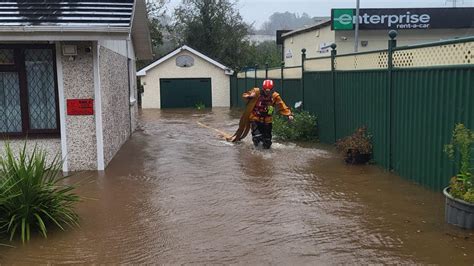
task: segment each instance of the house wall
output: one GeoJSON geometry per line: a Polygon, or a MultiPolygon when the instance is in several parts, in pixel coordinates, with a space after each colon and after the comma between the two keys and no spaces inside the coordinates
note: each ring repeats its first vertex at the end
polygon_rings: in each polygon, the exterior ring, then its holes
{"type": "Polygon", "coordinates": [[[187,51],[183,51],[172,57],[154,68],[147,71],[145,76],[141,77],[141,82],[144,87],[144,92],[142,100],[142,108],[161,108],[160,100],[160,78],[211,78],[212,94],[212,103],[213,107],[230,107],[230,77],[224,73],[224,70],[187,51]],[[194,57],[194,66],[192,67],[184,68],[176,66],[176,57],[181,55],[188,55],[194,57]]]}
{"type": "Polygon", "coordinates": [[[132,114],[132,131],[134,131],[137,127],[138,105],[136,101],[138,97],[137,93],[137,89],[136,64],[133,42],[125,40],[106,40],[104,41],[99,41],[99,45],[112,51],[129,59],[130,87],[130,110],[132,114]]]}
{"type": "Polygon", "coordinates": [[[298,34],[285,38],[284,43],[284,56],[285,66],[289,67],[294,66],[301,66],[301,50],[305,47],[307,57],[314,57],[329,56],[331,52],[321,53],[319,51],[320,45],[323,43],[330,44],[334,42],[334,33],[330,27],[325,27],[311,31],[298,34]],[[292,57],[287,59],[287,54],[289,50],[291,50],[292,57]]]}
{"type": "MultiPolygon", "coordinates": [[[[331,52],[323,53],[318,53],[320,43],[336,43],[338,54],[354,53],[354,31],[331,31],[330,25],[321,29],[317,29],[287,37],[284,39],[285,53],[285,66],[297,66],[301,65],[301,49],[306,48],[307,57],[316,57],[329,56],[331,52]],[[286,54],[290,48],[292,52],[292,58],[286,58],[286,54]]],[[[442,29],[420,30],[398,30],[397,45],[399,46],[424,43],[461,37],[465,37],[474,35],[474,28],[469,29],[442,29]]],[[[359,41],[369,41],[366,47],[359,46],[359,52],[388,49],[388,30],[360,30],[359,41]]]]}
{"type": "MultiPolygon", "coordinates": [[[[474,35],[474,29],[432,29],[430,30],[399,30],[397,38],[397,46],[401,46],[415,44],[451,39],[458,37],[465,37],[474,35]]],[[[388,48],[388,39],[389,41],[388,31],[380,30],[371,30],[373,31],[363,30],[365,31],[360,31],[359,40],[369,42],[366,47],[359,46],[359,52],[386,49],[388,48]]],[[[354,32],[348,31],[337,31],[335,37],[337,46],[338,54],[353,53],[354,51],[354,32]]]]}
{"type": "MultiPolygon", "coordinates": [[[[56,156],[65,159],[65,171],[98,170],[98,150],[102,145],[98,146],[97,115],[101,116],[103,150],[104,166],[108,164],[130,135],[131,127],[130,121],[132,120],[132,131],[136,126],[136,116],[138,112],[137,104],[130,104],[130,98],[136,98],[136,71],[134,66],[135,61],[104,47],[100,47],[98,60],[93,59],[97,42],[62,42],[57,45],[57,59],[58,85],[60,100],[60,106],[59,110],[62,124],[61,138],[35,139],[28,140],[27,150],[31,151],[36,144],[38,148],[44,149],[47,153],[50,160],[56,156]],[[100,103],[100,113],[94,105],[95,114],[88,116],[68,116],[66,103],[68,99],[94,99],[95,103],[100,103]],[[61,48],[62,44],[70,44],[77,45],[77,57],[62,56],[61,48]],[[96,99],[96,95],[100,95],[100,99],[96,99]],[[100,94],[96,94],[99,87],[100,94]],[[129,77],[129,66],[131,73],[129,77]]],[[[25,140],[19,139],[8,140],[14,151],[22,148],[25,140]]],[[[4,152],[5,141],[0,140],[0,155],[4,152]]],[[[99,154],[103,154],[101,148],[99,154]]]]}
{"type": "Polygon", "coordinates": [[[98,42],[100,46],[101,46],[108,49],[121,55],[129,58],[133,60],[135,60],[135,55],[134,51],[133,42],[126,40],[103,40],[98,42]]]}
{"type": "Polygon", "coordinates": [[[130,95],[128,66],[127,62],[128,58],[116,52],[104,47],[100,47],[99,56],[99,62],[100,80],[102,104],[102,121],[103,131],[104,153],[104,160],[106,166],[129,137],[131,129],[130,120],[130,95]]]}
{"type": "Polygon", "coordinates": [[[36,145],[37,149],[47,152],[46,153],[47,161],[51,162],[58,155],[58,159],[62,159],[61,156],[61,142],[59,138],[53,138],[51,139],[33,139],[29,140],[17,139],[8,140],[8,141],[0,141],[0,156],[3,156],[5,151],[5,146],[6,142],[7,142],[15,153],[18,154],[19,151],[23,149],[26,140],[27,147],[26,145],[26,150],[29,155],[36,145]]]}
{"type": "MultiPolygon", "coordinates": [[[[87,170],[97,169],[97,144],[95,115],[89,116],[65,116],[66,125],[67,155],[68,171],[87,170]]],[[[93,42],[74,42],[78,49],[78,55],[71,61],[69,57],[61,56],[64,93],[64,103],[68,99],[94,99],[94,78],[93,55],[92,49],[86,52],[86,48],[92,48],[93,42]]]]}

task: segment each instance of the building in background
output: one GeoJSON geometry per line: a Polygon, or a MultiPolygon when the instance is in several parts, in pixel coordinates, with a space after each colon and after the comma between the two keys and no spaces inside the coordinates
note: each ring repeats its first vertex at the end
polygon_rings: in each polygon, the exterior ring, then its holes
{"type": "Polygon", "coordinates": [[[136,125],[135,119],[137,112],[135,63],[136,59],[151,59],[151,44],[148,29],[145,0],[102,0],[83,2],[50,0],[36,1],[18,1],[0,2],[0,114],[0,153],[3,148],[5,139],[9,139],[10,144],[15,149],[29,139],[28,149],[33,149],[36,143],[40,148],[46,149],[50,157],[59,154],[64,160],[63,171],[87,170],[103,170],[135,129],[136,125]]]}
{"type": "MultiPolygon", "coordinates": [[[[474,36],[474,8],[414,8],[412,9],[360,9],[359,26],[360,24],[358,51],[360,52],[387,49],[388,32],[392,29],[397,30],[398,34],[397,41],[399,46],[423,43],[470,36],[474,36]]],[[[331,19],[322,21],[312,26],[282,34],[283,55],[286,66],[296,66],[301,65],[301,50],[305,47],[307,57],[322,57],[331,55],[329,45],[336,43],[338,54],[345,54],[354,52],[354,43],[355,33],[354,29],[355,17],[355,9],[333,9],[331,19]]]]}
{"type": "Polygon", "coordinates": [[[202,107],[230,107],[230,78],[234,72],[229,68],[203,54],[196,50],[184,45],[140,70],[137,74],[144,89],[142,97],[142,107],[155,109],[170,108],[181,108],[201,106],[202,107]]]}
{"type": "Polygon", "coordinates": [[[263,42],[270,41],[274,42],[276,39],[275,35],[256,34],[255,34],[251,35],[248,35],[247,38],[250,42],[256,45],[257,45],[263,42]]]}

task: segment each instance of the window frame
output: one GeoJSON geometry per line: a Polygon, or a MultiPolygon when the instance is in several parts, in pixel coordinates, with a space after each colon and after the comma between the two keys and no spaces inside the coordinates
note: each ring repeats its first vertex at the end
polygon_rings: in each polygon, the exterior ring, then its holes
{"type": "Polygon", "coordinates": [[[53,138],[60,137],[59,95],[58,90],[57,68],[56,59],[56,48],[54,44],[0,44],[0,49],[10,49],[14,51],[14,64],[8,65],[0,65],[0,72],[18,72],[20,96],[20,105],[22,125],[22,132],[0,132],[0,139],[5,138],[21,138],[25,137],[32,138],[53,138]],[[30,129],[30,122],[27,76],[25,61],[25,49],[50,49],[52,53],[54,80],[55,99],[56,119],[56,129],[30,129]]]}

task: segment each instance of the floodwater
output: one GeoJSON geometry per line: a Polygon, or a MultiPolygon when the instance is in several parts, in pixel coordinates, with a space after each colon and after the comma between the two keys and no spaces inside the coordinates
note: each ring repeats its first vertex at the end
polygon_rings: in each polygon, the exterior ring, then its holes
{"type": "Polygon", "coordinates": [[[80,182],[78,193],[85,198],[78,206],[81,227],[64,232],[51,231],[47,240],[37,236],[26,246],[14,242],[15,248],[0,247],[0,262],[4,264],[87,263],[157,263],[172,264],[195,263],[200,264],[219,263],[260,264],[265,263],[285,264],[408,263],[466,265],[474,264],[474,236],[472,232],[455,228],[444,223],[444,199],[441,193],[429,191],[373,166],[346,166],[330,146],[311,144],[275,143],[271,150],[255,149],[248,138],[242,143],[233,145],[220,140],[215,131],[199,126],[197,121],[231,133],[237,126],[239,112],[213,108],[212,111],[183,110],[161,111],[156,110],[144,111],[141,115],[140,128],[125,145],[104,173],[83,173],[73,178],[70,182],[80,182]]]}

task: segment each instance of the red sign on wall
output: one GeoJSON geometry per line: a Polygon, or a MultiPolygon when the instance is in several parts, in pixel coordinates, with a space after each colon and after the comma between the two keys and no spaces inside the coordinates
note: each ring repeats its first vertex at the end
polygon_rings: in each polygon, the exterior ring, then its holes
{"type": "Polygon", "coordinates": [[[67,99],[67,115],[73,116],[80,115],[92,115],[94,114],[94,110],[93,108],[94,104],[94,100],[92,99],[67,99]]]}

